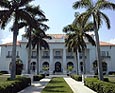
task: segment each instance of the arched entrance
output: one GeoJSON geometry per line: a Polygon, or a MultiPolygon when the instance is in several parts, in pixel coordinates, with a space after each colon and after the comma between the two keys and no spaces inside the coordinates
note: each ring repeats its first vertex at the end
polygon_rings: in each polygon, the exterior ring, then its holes
{"type": "MultiPolygon", "coordinates": [[[[96,76],[98,74],[98,70],[97,61],[96,59],[93,63],[93,69],[96,76]]],[[[103,74],[106,74],[107,70],[107,63],[104,61],[102,61],[102,66],[103,74]]]]}
{"type": "Polygon", "coordinates": [[[72,62],[68,62],[67,65],[67,69],[68,71],[72,71],[74,67],[74,64],[72,62]]]}
{"type": "Polygon", "coordinates": [[[49,63],[48,62],[44,62],[42,65],[42,70],[46,71],[49,70],[49,63]]]}
{"type": "Polygon", "coordinates": [[[61,63],[60,62],[56,62],[55,65],[55,72],[61,72],[61,63]]]}

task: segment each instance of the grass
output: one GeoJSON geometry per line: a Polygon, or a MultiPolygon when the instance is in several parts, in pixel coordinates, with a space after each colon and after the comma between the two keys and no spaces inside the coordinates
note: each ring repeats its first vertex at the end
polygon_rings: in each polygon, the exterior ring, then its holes
{"type": "Polygon", "coordinates": [[[9,76],[4,75],[0,75],[0,82],[5,82],[9,76]]]}
{"type": "Polygon", "coordinates": [[[69,86],[66,82],[62,77],[56,77],[52,78],[52,79],[42,91],[41,93],[73,93],[73,92],[69,86]]]}

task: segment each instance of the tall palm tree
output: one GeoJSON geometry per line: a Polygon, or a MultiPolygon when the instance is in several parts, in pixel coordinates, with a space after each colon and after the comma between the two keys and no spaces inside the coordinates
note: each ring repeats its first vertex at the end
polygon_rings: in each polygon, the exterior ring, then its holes
{"type": "MultiPolygon", "coordinates": [[[[93,24],[90,22],[85,22],[87,23],[83,25],[81,21],[84,19],[82,18],[78,20],[79,15],[77,15],[75,19],[72,24],[71,24],[67,26],[62,30],[66,33],[67,33],[67,38],[65,40],[66,45],[68,48],[68,50],[74,50],[72,51],[76,52],[76,58],[77,56],[77,52],[83,52],[84,56],[83,54],[84,67],[83,71],[84,69],[83,73],[84,71],[84,75],[85,73],[85,50],[87,46],[85,41],[84,37],[87,38],[88,41],[93,45],[95,45],[95,42],[92,37],[88,34],[86,32],[92,31],[93,29],[93,24]]],[[[77,63],[77,72],[78,70],[78,61],[77,63]]]]}
{"type": "Polygon", "coordinates": [[[74,9],[77,9],[81,7],[81,8],[85,8],[87,9],[85,13],[82,14],[85,15],[86,15],[84,20],[88,20],[90,18],[92,19],[94,24],[94,29],[96,30],[94,30],[96,41],[97,58],[98,64],[98,74],[99,80],[103,80],[102,64],[101,62],[100,53],[99,37],[99,35],[98,33],[100,26],[101,28],[102,22],[104,20],[106,24],[108,29],[110,29],[110,21],[106,14],[104,14],[101,10],[109,9],[113,10],[112,9],[114,10],[115,8],[115,4],[106,0],[97,0],[96,4],[95,2],[94,4],[93,0],[79,0],[81,1],[76,1],[73,6],[74,9]]]}
{"type": "Polygon", "coordinates": [[[43,33],[36,31],[32,34],[32,45],[34,50],[35,46],[37,46],[37,74],[39,74],[40,70],[39,71],[39,66],[40,54],[40,50],[43,46],[44,49],[49,49],[49,45],[45,39],[51,39],[51,37],[43,33]]]}
{"type": "MultiPolygon", "coordinates": [[[[26,21],[31,27],[36,28],[38,27],[37,21],[31,16],[30,12],[27,11],[30,11],[31,8],[32,11],[31,12],[33,12],[32,8],[32,6],[29,6],[29,3],[34,0],[19,0],[21,1],[15,0],[0,0],[0,5],[2,8],[0,10],[0,25],[3,30],[6,26],[8,22],[9,23],[12,18],[13,20],[13,24],[12,28],[13,34],[13,40],[12,55],[12,64],[11,75],[11,79],[15,79],[15,74],[16,66],[15,61],[16,63],[16,47],[17,37],[19,29],[19,27],[18,23],[21,22],[26,21]]],[[[34,13],[38,14],[35,10],[34,13]]]]}
{"type": "MultiPolygon", "coordinates": [[[[46,31],[48,29],[50,28],[46,25],[47,24],[42,23],[49,20],[45,18],[47,17],[45,16],[43,11],[41,10],[39,6],[35,7],[31,7],[34,9],[28,8],[28,9],[34,19],[36,19],[37,23],[38,23],[38,27],[37,31],[42,32],[46,31]]],[[[31,35],[35,29],[35,28],[32,27],[27,25],[27,23],[25,23],[27,28],[27,30],[25,36],[27,37],[28,41],[27,48],[28,46],[28,72],[30,75],[30,69],[31,55],[31,46],[32,42],[31,39],[31,35]]],[[[44,32],[44,34],[45,34],[45,33],[44,32]]]]}

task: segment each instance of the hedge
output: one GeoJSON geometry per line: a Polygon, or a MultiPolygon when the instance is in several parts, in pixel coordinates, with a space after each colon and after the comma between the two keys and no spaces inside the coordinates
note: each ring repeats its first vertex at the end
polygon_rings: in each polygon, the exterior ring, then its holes
{"type": "Polygon", "coordinates": [[[86,78],[85,81],[85,85],[87,86],[98,93],[115,93],[115,84],[108,82],[101,81],[95,78],[86,78]]]}
{"type": "Polygon", "coordinates": [[[71,78],[75,79],[77,81],[82,81],[82,76],[76,75],[71,75],[71,78]]]}
{"type": "Polygon", "coordinates": [[[39,74],[41,75],[37,75],[33,76],[33,81],[38,81],[44,78],[46,76],[43,74],[39,74]]]}
{"type": "Polygon", "coordinates": [[[4,82],[0,82],[0,93],[16,93],[20,91],[30,85],[31,85],[31,79],[30,78],[22,77],[18,77],[14,80],[12,80],[8,79],[8,80],[4,82]]]}

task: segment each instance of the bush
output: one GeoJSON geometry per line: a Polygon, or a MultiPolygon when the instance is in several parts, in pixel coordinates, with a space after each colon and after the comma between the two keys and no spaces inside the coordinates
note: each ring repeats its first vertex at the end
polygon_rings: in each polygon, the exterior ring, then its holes
{"type": "Polygon", "coordinates": [[[108,82],[100,81],[96,78],[86,78],[85,81],[85,85],[87,86],[98,93],[115,93],[115,84],[110,83],[108,82]]]}
{"type": "Polygon", "coordinates": [[[111,71],[107,74],[111,75],[115,75],[115,71],[111,71]]]}
{"type": "Polygon", "coordinates": [[[0,93],[16,93],[20,91],[26,87],[30,85],[31,85],[31,79],[29,78],[22,77],[18,77],[14,80],[10,80],[8,77],[8,80],[4,82],[0,82],[0,93]]]}
{"type": "Polygon", "coordinates": [[[1,74],[8,74],[8,71],[0,71],[1,74]]]}
{"type": "Polygon", "coordinates": [[[75,79],[77,81],[82,81],[82,77],[78,75],[71,75],[71,78],[75,79]]]}
{"type": "Polygon", "coordinates": [[[39,81],[45,77],[45,75],[43,74],[39,75],[37,75],[33,76],[33,81],[39,81]]]}

